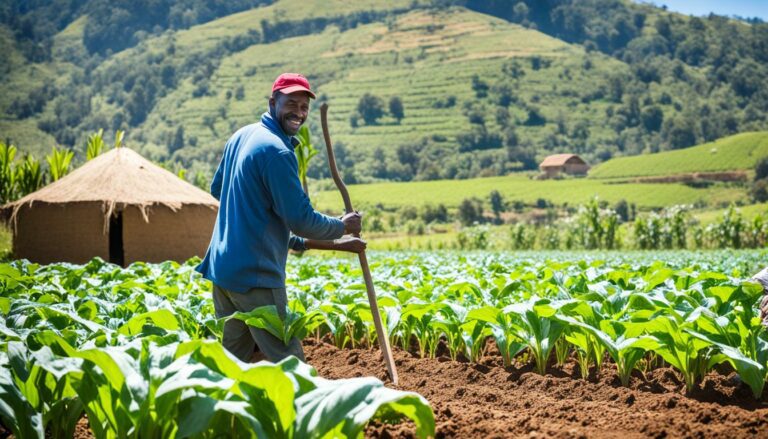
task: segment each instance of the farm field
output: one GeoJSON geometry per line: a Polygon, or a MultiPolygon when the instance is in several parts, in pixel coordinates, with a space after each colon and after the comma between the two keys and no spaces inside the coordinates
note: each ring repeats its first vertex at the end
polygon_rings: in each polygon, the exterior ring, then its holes
{"type": "Polygon", "coordinates": [[[228,359],[216,341],[223,323],[213,318],[209,284],[192,271],[193,263],[136,264],[124,269],[95,260],[84,266],[61,264],[40,267],[20,261],[0,265],[0,370],[4,395],[14,396],[15,406],[0,407],[6,425],[13,409],[17,425],[31,424],[26,437],[36,437],[45,424],[56,432],[70,432],[84,407],[96,438],[134,431],[179,434],[225,418],[244,431],[255,413],[247,408],[265,394],[248,392],[249,384],[264,389],[274,408],[271,419],[256,419],[269,437],[297,434],[311,426],[345,434],[364,428],[367,436],[431,434],[433,412],[438,437],[525,435],[657,435],[760,436],[768,434],[768,405],[762,400],[768,364],[768,337],[755,312],[763,288],[745,280],[764,265],[766,251],[714,252],[661,252],[371,253],[371,266],[383,315],[401,377],[400,388],[384,387],[370,375],[387,380],[379,354],[368,347],[377,345],[360,273],[354,258],[306,256],[290,258],[288,277],[290,308],[283,323],[269,306],[234,316],[283,338],[295,335],[303,338],[307,357],[324,379],[354,381],[324,381],[296,362],[250,366],[228,359]],[[350,423],[334,416],[318,427],[319,408],[311,395],[322,389],[328,397],[344,397],[341,386],[369,385],[382,409],[353,405],[369,415],[350,423]],[[191,403],[200,422],[184,427],[167,421],[188,408],[191,403]],[[375,411],[380,416],[399,413],[414,421],[401,424],[379,421],[364,425],[375,411]],[[281,391],[258,379],[283,381],[281,391]],[[293,387],[297,399],[275,396],[293,387]]]}
{"type": "MultiPolygon", "coordinates": [[[[743,188],[727,185],[714,185],[707,188],[694,188],[678,183],[615,183],[590,179],[534,180],[523,174],[514,174],[506,176],[461,180],[443,180],[400,183],[394,182],[354,185],[347,186],[352,199],[362,206],[382,205],[387,208],[396,208],[407,205],[420,206],[427,204],[443,204],[449,208],[456,208],[464,199],[474,197],[487,199],[491,191],[498,190],[507,201],[522,201],[528,204],[535,204],[538,199],[543,199],[558,205],[566,204],[573,206],[586,203],[595,197],[613,204],[623,199],[643,209],[658,208],[680,204],[705,204],[711,206],[725,205],[747,197],[743,188]]],[[[313,203],[318,209],[328,212],[337,212],[343,204],[337,190],[311,193],[313,203]]]]}
{"type": "Polygon", "coordinates": [[[589,172],[589,178],[622,178],[631,177],[662,176],[698,172],[728,171],[735,170],[752,170],[760,159],[768,155],[768,132],[752,132],[738,134],[712,142],[678,150],[630,157],[622,157],[609,160],[597,166],[589,172]]]}
{"type": "MultiPolygon", "coordinates": [[[[715,222],[724,214],[727,209],[706,209],[704,210],[691,212],[694,217],[703,224],[709,224],[715,222]]],[[[758,203],[754,204],[737,207],[745,219],[750,221],[758,214],[765,216],[766,212],[768,212],[768,203],[758,203]]]]}

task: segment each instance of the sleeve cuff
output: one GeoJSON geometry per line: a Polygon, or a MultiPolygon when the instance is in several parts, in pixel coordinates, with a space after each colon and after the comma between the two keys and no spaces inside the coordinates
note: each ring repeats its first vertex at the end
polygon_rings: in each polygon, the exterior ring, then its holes
{"type": "Polygon", "coordinates": [[[289,242],[289,246],[292,250],[297,251],[306,251],[307,249],[305,241],[303,238],[296,236],[292,236],[289,242]]]}

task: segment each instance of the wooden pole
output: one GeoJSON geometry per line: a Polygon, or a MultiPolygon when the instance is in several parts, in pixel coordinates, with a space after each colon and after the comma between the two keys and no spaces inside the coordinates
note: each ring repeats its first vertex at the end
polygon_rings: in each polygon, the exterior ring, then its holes
{"type": "MultiPolygon", "coordinates": [[[[364,250],[358,254],[367,292],[368,298],[381,351],[389,374],[393,384],[398,386],[398,376],[395,364],[393,358],[387,334],[384,329],[378,307],[373,283],[365,251],[364,250]]],[[[328,156],[329,165],[331,174],[336,185],[340,192],[345,205],[345,211],[349,213],[354,211],[347,189],[339,174],[336,163],[329,132],[327,120],[327,115],[328,105],[324,103],[320,106],[321,118],[321,123],[328,156]]],[[[361,235],[357,234],[354,236],[358,237],[361,235]]]]}

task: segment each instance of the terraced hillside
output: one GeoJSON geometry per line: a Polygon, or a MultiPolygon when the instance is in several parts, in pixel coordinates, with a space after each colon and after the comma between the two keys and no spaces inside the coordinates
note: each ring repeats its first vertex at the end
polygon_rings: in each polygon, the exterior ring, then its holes
{"type": "MultiPolygon", "coordinates": [[[[216,89],[194,96],[201,83],[217,77],[214,70],[228,53],[237,52],[261,39],[270,27],[300,26],[309,20],[321,28],[328,23],[343,23],[351,17],[363,16],[365,21],[404,11],[421,3],[402,0],[387,1],[363,0],[350,3],[334,0],[319,2],[304,2],[296,0],[281,0],[270,5],[234,14],[184,30],[166,32],[157,36],[149,36],[136,46],[84,65],[78,62],[88,58],[82,37],[89,17],[83,16],[70,24],[53,38],[52,61],[32,63],[26,61],[14,44],[12,32],[0,25],[0,52],[7,61],[0,75],[0,136],[17,144],[23,151],[41,154],[57,142],[40,127],[42,121],[66,117],[57,102],[47,102],[41,112],[20,120],[12,116],[9,110],[15,98],[25,97],[46,85],[66,89],[74,87],[94,96],[76,108],[85,116],[89,113],[98,113],[88,123],[93,128],[127,127],[126,108],[119,103],[120,88],[124,86],[128,95],[134,94],[134,84],[146,87],[148,78],[137,77],[127,73],[138,65],[149,69],[139,73],[159,73],[159,67],[192,71],[187,75],[179,74],[180,82],[170,84],[176,98],[167,96],[158,100],[167,103],[161,108],[154,108],[153,116],[162,121],[162,129],[151,130],[155,125],[140,123],[128,133],[127,141],[158,160],[168,157],[166,139],[169,122],[182,123],[194,133],[205,115],[216,116],[221,105],[230,103],[224,98],[228,90],[216,89]],[[203,114],[189,114],[183,118],[176,117],[175,105],[188,100],[196,101],[203,114]],[[86,83],[82,82],[84,74],[92,78],[86,83]],[[128,84],[124,84],[126,76],[132,76],[128,84]]],[[[200,144],[215,144],[220,148],[221,135],[201,130],[200,144]]],[[[251,92],[255,86],[251,81],[256,72],[243,70],[238,84],[251,92]]],[[[295,29],[299,33],[311,33],[315,28],[295,29]]],[[[186,142],[189,153],[198,142],[186,142]]],[[[247,123],[252,120],[253,113],[241,123],[247,123]]],[[[240,123],[233,119],[228,125],[234,126],[240,123]]]]}
{"type": "MultiPolygon", "coordinates": [[[[555,121],[560,115],[556,109],[566,107],[576,94],[589,92],[583,87],[599,88],[588,80],[589,75],[604,76],[627,67],[602,55],[589,55],[595,61],[589,73],[581,69],[586,54],[580,47],[569,45],[538,32],[464,9],[458,8],[438,13],[421,10],[401,14],[388,23],[373,23],[343,32],[331,27],[323,33],[291,38],[269,44],[258,44],[225,58],[211,76],[209,88],[216,93],[195,99],[191,92],[194,86],[191,81],[160,101],[143,126],[141,133],[161,132],[166,126],[184,126],[186,135],[197,138],[200,148],[179,150],[180,157],[199,157],[203,149],[215,155],[233,129],[254,121],[265,108],[272,79],[282,71],[305,71],[316,85],[321,100],[330,103],[330,122],[334,140],[347,146],[353,162],[376,160],[373,153],[378,147],[388,160],[394,160],[395,146],[416,144],[427,136],[444,144],[449,154],[457,153],[456,136],[470,129],[462,103],[473,100],[472,77],[478,75],[485,83],[509,85],[520,102],[539,101],[545,118],[555,121]],[[350,121],[360,98],[366,92],[386,100],[396,96],[403,100],[405,116],[400,122],[385,116],[377,124],[352,127],[350,121]],[[503,72],[516,59],[524,75],[517,81],[503,72]],[[545,58],[548,67],[533,72],[530,59],[534,55],[545,58]],[[226,99],[227,93],[234,94],[241,85],[244,89],[244,99],[226,99]],[[567,83],[559,80],[566,70],[573,79],[567,83]],[[449,98],[456,103],[438,109],[449,98]]],[[[569,124],[593,124],[608,104],[577,104],[569,124]]],[[[542,142],[547,130],[541,126],[522,126],[518,128],[519,136],[542,142]]],[[[488,131],[500,130],[490,105],[481,109],[488,131]]],[[[512,105],[510,111],[512,120],[526,120],[527,112],[523,107],[512,105]]],[[[319,132],[316,113],[311,121],[317,136],[319,132]]],[[[500,143],[495,151],[507,157],[500,143]]],[[[609,130],[603,127],[605,141],[611,136],[609,130]]],[[[176,40],[184,42],[186,34],[176,40]]]]}
{"type": "MultiPolygon", "coordinates": [[[[0,51],[7,63],[0,68],[0,137],[39,156],[57,143],[77,150],[79,161],[87,135],[103,127],[108,133],[127,129],[126,143],[152,159],[211,175],[228,135],[240,126],[256,121],[265,108],[270,82],[283,70],[307,73],[323,100],[331,105],[331,126],[348,182],[456,179],[503,175],[522,169],[534,169],[538,161],[550,153],[576,152],[594,164],[617,156],[682,146],[744,130],[764,129],[765,118],[759,84],[764,76],[762,35],[768,28],[715,16],[702,21],[653,7],[619,0],[537,2],[524,0],[531,14],[509,14],[502,4],[467,1],[466,8],[432,0],[365,0],[353,2],[281,0],[182,29],[158,26],[133,33],[134,47],[94,52],[89,39],[95,26],[110,36],[94,10],[109,14],[111,10],[97,1],[83,0],[61,22],[49,23],[60,31],[52,37],[50,56],[31,61],[12,19],[0,25],[0,51]],[[366,120],[360,116],[359,100],[368,93],[383,106],[381,116],[366,120]],[[405,116],[397,117],[386,105],[394,97],[401,100],[405,116]],[[706,39],[708,52],[689,45],[706,39]],[[744,56],[734,64],[727,58],[736,51],[744,56]],[[602,32],[623,24],[625,33],[602,32]],[[726,44],[744,40],[743,49],[726,44]],[[723,54],[716,64],[709,52],[723,54]],[[718,67],[733,64],[733,73],[718,67]]],[[[327,177],[322,155],[310,168],[310,178],[327,177]]],[[[316,111],[309,121],[316,139],[319,135],[316,111]]],[[[131,17],[141,25],[141,13],[134,4],[131,17]]]]}
{"type": "Polygon", "coordinates": [[[589,172],[589,178],[613,178],[663,176],[699,172],[731,171],[736,170],[752,170],[759,160],[768,156],[768,132],[762,132],[742,133],[697,146],[683,149],[639,156],[615,158],[599,165],[589,172]]]}

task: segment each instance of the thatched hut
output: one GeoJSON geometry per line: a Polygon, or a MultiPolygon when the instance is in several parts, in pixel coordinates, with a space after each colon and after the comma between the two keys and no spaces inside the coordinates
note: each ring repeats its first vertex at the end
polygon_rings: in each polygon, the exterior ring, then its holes
{"type": "Polygon", "coordinates": [[[540,169],[544,174],[546,178],[551,178],[556,177],[562,173],[572,175],[584,175],[589,171],[590,167],[582,158],[575,154],[555,154],[546,157],[543,162],[539,165],[540,169]]]}
{"type": "Polygon", "coordinates": [[[135,261],[158,262],[166,260],[182,261],[196,255],[204,255],[208,245],[217,213],[218,203],[211,195],[184,181],[174,174],[155,165],[128,148],[122,147],[113,149],[93,159],[60,180],[3,207],[10,220],[13,236],[13,256],[41,263],[63,262],[84,263],[97,256],[114,263],[125,265],[135,261]]]}

